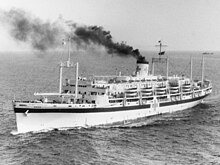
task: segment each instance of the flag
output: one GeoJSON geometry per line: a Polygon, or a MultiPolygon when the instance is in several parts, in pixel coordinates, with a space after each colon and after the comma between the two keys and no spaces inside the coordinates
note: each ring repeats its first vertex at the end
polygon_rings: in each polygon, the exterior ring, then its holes
{"type": "Polygon", "coordinates": [[[165,53],[165,51],[157,53],[160,55],[164,55],[165,53]]]}

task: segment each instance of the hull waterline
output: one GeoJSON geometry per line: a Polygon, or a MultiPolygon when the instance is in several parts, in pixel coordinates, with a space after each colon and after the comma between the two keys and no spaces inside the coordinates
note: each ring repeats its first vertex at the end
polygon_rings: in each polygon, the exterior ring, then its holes
{"type": "Polygon", "coordinates": [[[106,125],[113,124],[119,122],[123,123],[129,120],[133,120],[139,118],[147,117],[166,113],[170,113],[187,109],[193,107],[197,105],[201,102],[204,97],[202,97],[195,99],[190,101],[190,100],[182,102],[176,102],[176,104],[172,103],[172,105],[167,103],[166,105],[161,104],[161,107],[158,103],[157,105],[153,104],[148,106],[144,106],[147,108],[141,108],[141,106],[136,106],[136,109],[120,111],[121,110],[105,112],[107,111],[93,112],[84,112],[80,113],[74,112],[64,112],[63,110],[57,113],[49,110],[43,110],[42,113],[37,112],[33,113],[29,109],[28,113],[24,108],[23,110],[15,109],[16,113],[17,129],[18,133],[23,133],[33,131],[38,131],[47,129],[51,130],[52,129],[66,128],[83,127],[90,127],[102,125],[106,125]]]}

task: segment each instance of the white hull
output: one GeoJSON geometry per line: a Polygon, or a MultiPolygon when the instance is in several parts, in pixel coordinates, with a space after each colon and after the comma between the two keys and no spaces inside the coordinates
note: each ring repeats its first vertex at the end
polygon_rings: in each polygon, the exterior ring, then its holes
{"type": "Polygon", "coordinates": [[[84,113],[26,113],[28,114],[22,113],[16,113],[17,129],[18,133],[23,133],[33,131],[38,131],[47,129],[62,128],[85,127],[97,126],[119,122],[124,122],[128,120],[131,120],[139,118],[165,113],[170,113],[190,108],[195,106],[199,104],[202,100],[202,99],[194,101],[185,103],[166,106],[160,107],[155,107],[155,105],[151,105],[151,108],[142,109],[126,110],[122,111],[106,112],[84,113]]]}

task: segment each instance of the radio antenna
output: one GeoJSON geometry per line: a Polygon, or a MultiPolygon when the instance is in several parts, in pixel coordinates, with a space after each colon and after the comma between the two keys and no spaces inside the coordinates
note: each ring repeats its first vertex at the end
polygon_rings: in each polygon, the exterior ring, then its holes
{"type": "Polygon", "coordinates": [[[163,45],[161,40],[158,41],[159,45],[154,45],[157,47],[159,47],[159,53],[158,54],[160,59],[162,57],[160,56],[165,54],[165,51],[162,51],[162,47],[167,47],[167,45],[163,45]]]}

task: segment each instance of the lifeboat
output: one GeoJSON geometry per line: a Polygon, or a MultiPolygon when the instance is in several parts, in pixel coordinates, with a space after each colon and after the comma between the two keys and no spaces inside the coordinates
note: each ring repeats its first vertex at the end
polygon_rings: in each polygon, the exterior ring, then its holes
{"type": "Polygon", "coordinates": [[[153,91],[150,91],[146,92],[142,92],[141,95],[142,97],[147,96],[149,96],[153,95],[153,91]]]}
{"type": "Polygon", "coordinates": [[[126,97],[132,97],[137,96],[137,88],[130,88],[126,90],[126,97]]]}
{"type": "Polygon", "coordinates": [[[137,93],[135,92],[131,93],[126,93],[126,97],[133,97],[137,96],[137,93]]]}
{"type": "Polygon", "coordinates": [[[154,91],[150,90],[152,91],[141,91],[141,93],[152,93],[154,91]]]}
{"type": "Polygon", "coordinates": [[[184,84],[183,83],[182,88],[190,88],[191,86],[191,84],[184,84]]]}
{"type": "Polygon", "coordinates": [[[152,91],[152,87],[148,87],[150,88],[143,88],[142,87],[141,92],[148,92],[152,91]]]}
{"type": "Polygon", "coordinates": [[[189,92],[191,89],[191,85],[189,84],[183,84],[182,87],[182,91],[185,92],[189,92]]]}
{"type": "Polygon", "coordinates": [[[166,90],[168,88],[165,86],[159,86],[155,88],[157,89],[155,90],[159,90],[157,91],[162,90],[166,90]]]}
{"type": "Polygon", "coordinates": [[[179,89],[179,86],[170,86],[171,91],[173,89],[179,89]]]}
{"type": "Polygon", "coordinates": [[[158,89],[156,93],[160,95],[166,94],[166,90],[159,90],[158,92],[158,89]]]}
{"type": "Polygon", "coordinates": [[[182,88],[182,91],[184,92],[188,92],[192,89],[190,88],[182,88]]]}
{"type": "Polygon", "coordinates": [[[177,88],[170,88],[170,94],[174,94],[179,92],[179,87],[177,88]]]}
{"type": "Polygon", "coordinates": [[[132,92],[137,92],[137,88],[130,88],[125,91],[129,93],[132,92]]]}

